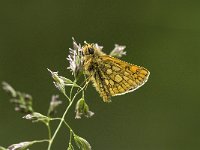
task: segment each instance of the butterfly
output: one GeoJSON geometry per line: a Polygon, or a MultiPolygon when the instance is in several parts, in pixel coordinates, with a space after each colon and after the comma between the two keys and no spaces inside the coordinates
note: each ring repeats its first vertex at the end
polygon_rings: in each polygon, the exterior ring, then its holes
{"type": "Polygon", "coordinates": [[[103,99],[104,102],[110,102],[111,97],[114,96],[120,95],[131,92],[137,89],[143,85],[147,82],[150,72],[146,69],[143,67],[128,63],[117,58],[109,56],[102,52],[100,48],[95,44],[91,44],[85,43],[86,44],[82,47],[83,63],[83,69],[85,73],[85,74],[89,76],[89,80],[92,81],[94,86],[100,95],[103,99]]]}

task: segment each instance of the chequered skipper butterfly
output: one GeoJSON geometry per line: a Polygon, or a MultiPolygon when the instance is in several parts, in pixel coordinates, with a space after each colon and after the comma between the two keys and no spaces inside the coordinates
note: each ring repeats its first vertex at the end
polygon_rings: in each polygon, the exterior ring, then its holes
{"type": "Polygon", "coordinates": [[[119,59],[107,55],[100,50],[95,44],[91,44],[85,43],[85,44],[82,49],[83,59],[83,67],[85,72],[89,77],[97,91],[98,91],[104,102],[110,102],[111,95],[112,96],[114,96],[121,95],[126,93],[131,92],[142,86],[147,81],[150,74],[148,70],[143,67],[142,67],[128,63],[119,59]]]}

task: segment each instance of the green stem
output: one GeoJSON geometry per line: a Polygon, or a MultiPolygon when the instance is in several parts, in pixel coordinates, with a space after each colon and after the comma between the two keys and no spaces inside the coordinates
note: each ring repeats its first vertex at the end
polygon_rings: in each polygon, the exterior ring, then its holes
{"type": "Polygon", "coordinates": [[[70,91],[70,97],[69,97],[71,101],[73,90],[75,82],[74,84],[73,82],[73,85],[70,91]]]}
{"type": "Polygon", "coordinates": [[[51,129],[49,123],[46,124],[48,129],[48,135],[50,141],[51,138],[51,129]]]}
{"type": "MultiPolygon", "coordinates": [[[[72,140],[72,135],[74,135],[74,132],[67,122],[65,120],[63,121],[64,123],[70,131],[70,135],[69,144],[69,148],[71,146],[72,140]]],[[[63,118],[53,118],[50,120],[61,120],[63,118]]]]}
{"type": "Polygon", "coordinates": [[[73,102],[74,101],[71,101],[65,111],[63,115],[57,128],[56,129],[56,130],[53,135],[51,139],[49,141],[48,150],[50,150],[53,142],[58,132],[61,127],[65,117],[67,113],[73,102]]]}
{"type": "MultiPolygon", "coordinates": [[[[72,99],[70,100],[69,104],[64,113],[61,119],[60,118],[60,122],[55,131],[52,137],[49,141],[48,149],[46,150],[51,150],[51,147],[53,142],[55,138],[63,123],[64,122],[66,121],[64,119],[69,109],[73,103],[76,97],[80,92],[84,90],[84,89],[87,85],[87,83],[82,87],[84,88],[82,88],[76,92],[72,99]]],[[[71,132],[72,130],[68,124],[67,124],[70,130],[71,132]]],[[[72,93],[72,90],[71,91],[72,93]]]]}
{"type": "Polygon", "coordinates": [[[48,142],[50,141],[48,139],[44,139],[42,140],[36,140],[32,141],[33,144],[37,143],[48,142]]]}
{"type": "Polygon", "coordinates": [[[72,141],[72,136],[73,132],[74,131],[70,130],[70,136],[69,145],[69,147],[72,141]]]}
{"type": "Polygon", "coordinates": [[[65,92],[63,93],[65,97],[69,100],[70,103],[71,99],[70,98],[65,92]]]}
{"type": "MultiPolygon", "coordinates": [[[[72,130],[73,135],[74,133],[72,129],[66,121],[65,120],[63,121],[64,123],[71,132],[72,130]]],[[[51,120],[62,120],[62,118],[51,118],[51,120]]]]}

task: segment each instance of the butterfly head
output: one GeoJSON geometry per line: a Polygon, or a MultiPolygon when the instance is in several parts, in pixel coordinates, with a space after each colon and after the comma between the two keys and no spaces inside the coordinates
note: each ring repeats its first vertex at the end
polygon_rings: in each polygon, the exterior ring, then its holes
{"type": "Polygon", "coordinates": [[[85,44],[82,48],[82,55],[85,56],[90,56],[95,55],[96,51],[97,51],[95,45],[93,43],[91,44],[85,42],[85,44]]]}

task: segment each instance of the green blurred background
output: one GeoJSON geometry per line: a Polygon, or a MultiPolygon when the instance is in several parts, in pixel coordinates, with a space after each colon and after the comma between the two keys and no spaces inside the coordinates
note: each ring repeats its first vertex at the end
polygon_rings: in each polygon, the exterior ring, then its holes
{"type": "MultiPolygon", "coordinates": [[[[68,52],[68,48],[72,46],[72,35],[79,42],[83,43],[84,39],[88,42],[94,42],[104,46],[104,51],[108,52],[113,48],[115,43],[121,44],[127,46],[126,50],[128,55],[121,59],[148,68],[151,72],[149,80],[144,86],[135,92],[113,98],[110,104],[103,103],[98,94],[91,85],[86,92],[86,97],[91,110],[95,112],[95,116],[90,119],[74,120],[74,105],[69,114],[68,119],[71,125],[78,134],[88,140],[94,150],[200,150],[200,102],[199,95],[200,71],[199,67],[200,63],[200,2],[193,0],[189,1],[169,0],[162,1],[156,0],[135,0],[131,1],[127,0],[117,0],[113,1],[105,0],[98,1],[90,0],[59,0],[61,1],[45,0],[36,1],[30,0],[0,0],[0,81],[7,81],[17,89],[31,94],[34,99],[34,108],[39,112],[45,114],[48,108],[49,102],[52,94],[58,94],[59,92],[52,83],[52,80],[46,68],[58,71],[61,75],[72,78],[70,72],[66,69],[69,65],[66,59],[68,52]]],[[[47,138],[47,131],[43,124],[33,124],[29,121],[23,119],[21,114],[14,112],[13,107],[9,102],[9,96],[2,90],[0,90],[0,145],[5,146],[27,140],[47,138]]],[[[53,145],[53,150],[62,150],[66,149],[68,142],[68,132],[63,128],[59,134],[53,145]]],[[[40,144],[30,148],[33,150],[46,150],[46,144],[40,144]]],[[[65,108],[64,104],[59,110],[58,115],[61,115],[65,108]]],[[[65,100],[62,95],[60,99],[65,100]]]]}

